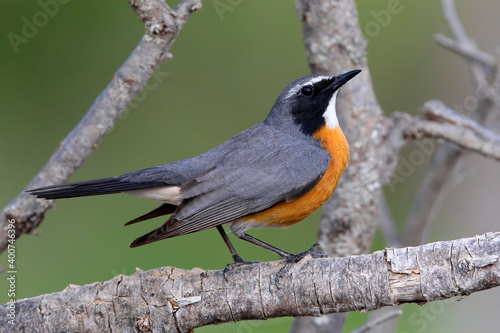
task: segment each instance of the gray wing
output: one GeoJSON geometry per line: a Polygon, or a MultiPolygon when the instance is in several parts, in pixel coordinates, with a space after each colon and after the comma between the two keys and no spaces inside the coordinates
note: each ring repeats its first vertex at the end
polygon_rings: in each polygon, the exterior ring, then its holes
{"type": "Polygon", "coordinates": [[[248,214],[258,212],[284,201],[292,201],[305,194],[316,185],[328,168],[331,156],[318,145],[306,144],[301,143],[282,145],[280,149],[274,149],[270,147],[262,152],[258,158],[252,158],[256,162],[252,164],[234,166],[218,165],[188,182],[183,186],[183,195],[185,199],[163,229],[161,237],[168,238],[202,230],[233,221],[248,214]]]}

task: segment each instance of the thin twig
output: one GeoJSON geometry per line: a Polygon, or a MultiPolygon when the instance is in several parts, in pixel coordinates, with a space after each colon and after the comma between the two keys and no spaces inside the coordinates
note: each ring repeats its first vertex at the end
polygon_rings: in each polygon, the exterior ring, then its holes
{"type": "Polygon", "coordinates": [[[464,28],[458,15],[456,10],[455,1],[453,0],[442,0],[443,11],[444,15],[449,26],[453,34],[455,39],[460,43],[469,43],[469,38],[468,38],[464,28]]]}
{"type": "Polygon", "coordinates": [[[456,111],[447,107],[443,102],[436,100],[426,102],[421,110],[422,114],[428,119],[442,123],[448,123],[463,128],[468,128],[476,135],[483,138],[486,141],[494,141],[498,140],[498,135],[478,123],[472,119],[464,116],[460,114],[456,111]]]}
{"type": "MultiPolygon", "coordinates": [[[[437,41],[444,47],[471,61],[471,68],[476,85],[476,93],[473,97],[477,103],[473,110],[468,110],[468,115],[477,122],[472,122],[465,117],[454,117],[454,122],[462,126],[473,126],[477,123],[485,123],[494,105],[500,105],[498,91],[490,82],[495,75],[497,66],[496,58],[478,49],[476,45],[469,39],[459,18],[453,0],[442,0],[444,15],[454,37],[453,40],[440,34],[436,36],[437,41]]],[[[439,202],[450,176],[459,161],[464,155],[464,151],[449,143],[440,144],[433,142],[438,146],[418,189],[415,194],[412,205],[407,215],[404,230],[404,245],[417,245],[425,241],[425,232],[439,206],[439,202]]],[[[434,115],[429,114],[427,118],[443,121],[438,114],[434,115]]],[[[481,127],[481,130],[475,129],[476,134],[485,127],[481,127]]]]}
{"type": "Polygon", "coordinates": [[[392,120],[400,125],[404,136],[409,140],[427,138],[438,138],[445,139],[460,146],[465,149],[474,151],[484,156],[495,160],[500,161],[500,136],[481,126],[470,119],[466,121],[457,113],[447,107],[440,101],[430,101],[425,104],[424,108],[426,114],[434,114],[446,117],[446,122],[440,122],[424,120],[405,113],[393,113],[392,120]],[[446,108],[446,112],[442,111],[446,108]]]}
{"type": "MultiPolygon", "coordinates": [[[[184,23],[195,10],[201,7],[201,0],[185,0],[181,2],[175,11],[169,8],[163,0],[128,0],[131,5],[146,24],[146,33],[138,45],[123,65],[118,70],[109,84],[96,100],[87,113],[79,123],[68,135],[40,172],[32,179],[25,189],[63,183],[81,166],[116,123],[128,105],[147,82],[159,64],[169,58],[168,50],[177,36],[184,23]]],[[[37,199],[23,191],[12,201],[8,204],[0,214],[0,252],[7,248],[7,232],[8,220],[15,220],[16,232],[16,238],[25,233],[31,233],[42,221],[46,211],[53,206],[50,201],[37,199]]]]}
{"type": "Polygon", "coordinates": [[[389,311],[383,315],[367,322],[366,324],[352,331],[351,333],[364,333],[369,332],[378,326],[403,314],[403,311],[400,309],[395,307],[391,307],[389,311]]]}
{"type": "Polygon", "coordinates": [[[468,44],[464,44],[453,40],[447,37],[442,34],[436,34],[435,38],[438,43],[442,46],[451,51],[457,54],[473,61],[476,61],[490,68],[494,68],[496,61],[494,57],[487,53],[485,53],[475,47],[472,47],[468,44]]]}
{"type": "MultiPolygon", "coordinates": [[[[395,126],[394,130],[409,140],[426,138],[439,139],[445,139],[451,142],[439,146],[429,166],[426,174],[420,184],[407,217],[403,233],[403,240],[405,245],[418,245],[425,241],[425,231],[432,220],[442,196],[442,191],[449,179],[458,160],[465,153],[458,146],[481,154],[486,157],[500,161],[500,136],[483,127],[473,120],[459,114],[439,101],[428,101],[422,109],[423,115],[432,120],[425,120],[402,113],[395,113],[391,118],[395,126]]],[[[439,143],[434,140],[431,145],[435,146],[439,143]]]]}

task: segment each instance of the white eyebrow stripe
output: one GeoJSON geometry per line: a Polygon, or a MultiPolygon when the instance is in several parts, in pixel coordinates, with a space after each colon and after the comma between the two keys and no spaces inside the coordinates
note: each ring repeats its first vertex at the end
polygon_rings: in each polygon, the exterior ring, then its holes
{"type": "Polygon", "coordinates": [[[314,77],[308,81],[299,86],[295,87],[289,91],[289,92],[286,97],[287,98],[288,98],[294,95],[303,87],[307,85],[313,85],[316,83],[325,79],[329,79],[333,77],[333,75],[320,75],[322,76],[318,76],[314,77]]]}

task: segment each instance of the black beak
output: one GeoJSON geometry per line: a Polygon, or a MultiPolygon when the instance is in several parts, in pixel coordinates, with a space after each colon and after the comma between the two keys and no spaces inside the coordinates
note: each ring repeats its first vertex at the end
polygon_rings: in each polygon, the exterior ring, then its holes
{"type": "Polygon", "coordinates": [[[335,76],[333,81],[330,86],[334,92],[337,90],[354,77],[362,71],[360,70],[353,70],[346,73],[335,76]]]}

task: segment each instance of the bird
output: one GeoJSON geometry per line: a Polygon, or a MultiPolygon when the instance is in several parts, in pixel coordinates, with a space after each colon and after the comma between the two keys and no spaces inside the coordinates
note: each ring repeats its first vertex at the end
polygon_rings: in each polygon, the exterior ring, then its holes
{"type": "Polygon", "coordinates": [[[123,193],[161,202],[159,207],[126,223],[128,225],[165,215],[170,215],[161,226],[133,241],[129,247],[133,248],[168,238],[189,234],[215,227],[222,237],[236,265],[248,263],[242,259],[229,239],[223,225],[230,224],[230,230],[236,237],[264,248],[278,255],[289,263],[298,261],[308,254],[324,255],[313,248],[298,254],[291,254],[247,234],[248,229],[255,227],[287,227],[303,220],[319,208],[332,194],[349,161],[349,145],[339,125],[336,108],[337,96],[342,86],[358,74],[361,70],[353,70],[340,75],[324,74],[309,75],[296,79],[281,92],[268,115],[264,120],[205,153],[194,157],[117,176],[36,188],[26,191],[40,199],[57,199],[123,193]]]}

